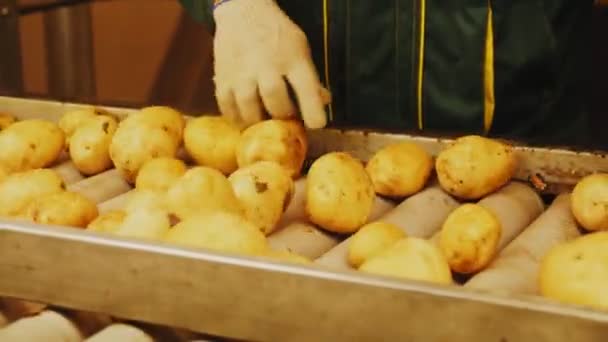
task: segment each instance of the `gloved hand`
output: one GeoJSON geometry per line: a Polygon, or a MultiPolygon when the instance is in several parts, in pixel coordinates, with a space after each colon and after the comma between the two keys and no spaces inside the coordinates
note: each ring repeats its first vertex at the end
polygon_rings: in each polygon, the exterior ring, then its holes
{"type": "Polygon", "coordinates": [[[311,58],[310,50],[306,36],[298,26],[292,22],[273,0],[234,0],[221,3],[213,10],[216,23],[216,31],[214,40],[216,97],[222,114],[247,126],[262,120],[264,109],[274,118],[288,118],[297,114],[297,110],[289,95],[286,80],[296,94],[300,113],[306,126],[310,128],[320,128],[325,126],[327,121],[324,107],[329,101],[329,93],[321,84],[311,58]]]}

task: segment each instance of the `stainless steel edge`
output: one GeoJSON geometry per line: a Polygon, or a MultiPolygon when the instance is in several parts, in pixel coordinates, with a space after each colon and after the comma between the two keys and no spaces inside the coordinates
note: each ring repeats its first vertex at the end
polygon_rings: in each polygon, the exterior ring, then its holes
{"type": "Polygon", "coordinates": [[[437,287],[414,282],[399,281],[344,272],[329,272],[319,268],[275,264],[258,260],[115,238],[71,229],[0,221],[0,295],[43,301],[70,308],[108,313],[120,317],[174,326],[227,337],[268,341],[472,341],[604,341],[608,333],[608,314],[559,305],[540,300],[486,295],[454,287],[437,287]]]}

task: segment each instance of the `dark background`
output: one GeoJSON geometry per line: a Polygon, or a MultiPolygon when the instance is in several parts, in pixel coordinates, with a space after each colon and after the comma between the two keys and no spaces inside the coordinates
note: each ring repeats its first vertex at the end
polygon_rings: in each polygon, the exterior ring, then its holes
{"type": "MultiPolygon", "coordinates": [[[[63,1],[67,6],[55,6],[62,1],[44,0],[0,0],[0,93],[23,96],[136,107],[151,104],[171,105],[193,114],[217,111],[213,97],[211,36],[187,15],[176,0],[63,1]],[[12,7],[12,11],[2,16],[4,6],[12,7]]],[[[589,96],[592,120],[589,130],[594,142],[589,148],[608,150],[608,100],[608,8],[597,6],[589,18],[593,23],[590,65],[580,68],[591,67],[590,81],[592,90],[589,96]]]]}

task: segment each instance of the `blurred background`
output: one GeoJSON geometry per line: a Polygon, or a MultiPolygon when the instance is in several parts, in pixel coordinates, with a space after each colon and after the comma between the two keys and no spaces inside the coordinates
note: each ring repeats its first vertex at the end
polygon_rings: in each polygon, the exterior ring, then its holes
{"type": "Polygon", "coordinates": [[[211,37],[204,27],[193,20],[182,8],[177,0],[108,0],[102,1],[0,0],[0,93],[12,95],[138,107],[147,104],[168,104],[189,112],[217,111],[213,98],[212,69],[212,44],[211,37]]]}
{"type": "MultiPolygon", "coordinates": [[[[0,0],[0,94],[134,107],[152,104],[170,105],[192,114],[218,111],[213,97],[212,68],[212,41],[209,33],[183,11],[177,0],[121,0],[73,1],[49,0],[0,0]]],[[[598,4],[604,0],[599,0],[590,17],[594,26],[591,48],[591,79],[593,90],[589,97],[592,113],[592,122],[589,132],[596,142],[589,148],[608,149],[608,81],[608,10],[598,4]]]]}

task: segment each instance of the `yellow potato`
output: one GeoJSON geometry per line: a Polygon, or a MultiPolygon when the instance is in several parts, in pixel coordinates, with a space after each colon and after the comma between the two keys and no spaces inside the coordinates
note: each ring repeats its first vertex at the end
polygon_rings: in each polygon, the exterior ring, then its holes
{"type": "Polygon", "coordinates": [[[116,231],[120,226],[124,220],[126,216],[126,212],[121,210],[113,210],[100,215],[92,221],[87,225],[87,230],[91,231],[108,233],[112,233],[116,231]]]}
{"type": "Polygon", "coordinates": [[[118,236],[143,239],[158,240],[162,240],[169,231],[170,227],[170,219],[167,211],[161,210],[136,209],[128,212],[118,227],[111,232],[118,236]]]}
{"type": "Polygon", "coordinates": [[[444,254],[452,270],[459,273],[468,274],[477,272],[483,269],[493,258],[496,254],[502,231],[500,222],[494,213],[487,209],[476,204],[463,204],[452,212],[447,218],[442,227],[439,240],[439,247],[444,254]]]}
{"type": "Polygon", "coordinates": [[[169,133],[160,128],[137,124],[131,124],[123,122],[121,122],[112,139],[109,151],[110,157],[117,169],[128,182],[133,184],[142,165],[149,160],[161,157],[168,157],[172,158],[176,156],[178,145],[169,133]]]}
{"type": "Polygon", "coordinates": [[[6,128],[11,125],[16,121],[15,117],[12,116],[8,114],[2,113],[0,113],[0,131],[4,130],[6,128]]]}
{"type": "Polygon", "coordinates": [[[585,306],[608,311],[608,232],[596,232],[554,247],[542,258],[539,274],[539,282],[541,295],[561,302],[585,306]]]}
{"type": "Polygon", "coordinates": [[[231,183],[235,194],[242,205],[247,219],[258,227],[267,235],[273,232],[276,228],[277,224],[290,202],[294,192],[294,183],[288,171],[277,163],[266,161],[261,161],[242,168],[234,172],[228,179],[231,183]]]}
{"type": "Polygon", "coordinates": [[[428,241],[420,238],[407,237],[398,241],[385,250],[377,254],[362,264],[358,270],[367,273],[399,278],[430,282],[441,284],[452,284],[452,278],[449,266],[438,248],[428,241]]]}
{"type": "Polygon", "coordinates": [[[310,221],[330,231],[338,233],[350,233],[355,231],[365,224],[372,210],[375,198],[375,194],[372,181],[366,172],[361,162],[348,154],[341,152],[332,152],[321,157],[312,164],[307,177],[305,209],[310,221]]]}
{"type": "Polygon", "coordinates": [[[233,172],[237,169],[236,153],[236,148],[240,138],[240,129],[230,121],[222,117],[212,116],[203,116],[189,121],[186,126],[184,132],[184,146],[187,152],[198,165],[211,167],[217,169],[227,175],[233,172]]]}
{"type": "Polygon", "coordinates": [[[377,221],[368,224],[364,226],[351,237],[348,244],[348,260],[350,265],[357,268],[367,260],[382,251],[386,249],[396,242],[406,237],[405,232],[401,229],[393,224],[377,221]]]}
{"type": "Polygon", "coordinates": [[[517,159],[511,146],[495,140],[478,136],[466,136],[456,140],[454,144],[441,152],[436,159],[436,170],[440,184],[445,191],[459,198],[470,200],[475,200],[495,191],[507,183],[513,176],[517,168],[517,159]]]}
{"type": "Polygon", "coordinates": [[[65,186],[60,176],[54,171],[50,169],[36,169],[28,171],[10,174],[0,185],[0,216],[14,217],[26,215],[26,210],[32,201],[43,196],[64,191],[65,186]]]}
{"type": "Polygon", "coordinates": [[[172,108],[164,106],[151,106],[142,108],[138,113],[134,114],[134,118],[138,121],[163,130],[168,133],[173,138],[177,145],[181,144],[185,122],[184,118],[180,112],[172,108]]]}
{"type": "Polygon", "coordinates": [[[433,168],[433,160],[429,153],[414,143],[406,142],[389,144],[377,152],[369,161],[365,167],[372,180],[376,193],[386,196],[397,197],[402,197],[409,196],[418,192],[423,189],[430,175],[433,168]]]}
{"type": "Polygon", "coordinates": [[[271,120],[265,120],[251,126],[244,130],[238,143],[236,154],[238,166],[243,167],[251,164],[257,161],[273,161],[278,163],[288,170],[293,178],[298,178],[307,153],[307,141],[306,132],[301,123],[291,120],[281,120],[273,119],[271,120]]]}
{"type": "Polygon", "coordinates": [[[608,230],[608,174],[593,174],[582,179],[575,187],[571,196],[571,206],[573,215],[581,226],[590,231],[608,230]]]}
{"type": "Polygon", "coordinates": [[[254,225],[241,216],[228,212],[219,210],[205,214],[192,216],[182,221],[173,227],[168,233],[165,238],[167,242],[189,247],[204,248],[223,252],[250,255],[264,255],[268,249],[267,241],[263,233],[254,225]]]}
{"type": "Polygon", "coordinates": [[[77,128],[70,139],[69,148],[70,157],[77,169],[82,173],[86,175],[95,175],[112,167],[112,161],[109,154],[109,147],[113,136],[117,128],[117,121],[112,117],[103,115],[99,115],[91,119],[77,128]]]}
{"type": "Polygon", "coordinates": [[[31,202],[27,210],[27,217],[36,223],[52,225],[71,226],[71,227],[84,228],[98,216],[98,210],[95,203],[86,197],[78,193],[66,191],[62,191],[39,197],[31,202]]]}
{"type": "Polygon", "coordinates": [[[2,165],[0,165],[0,183],[9,175],[9,171],[2,165]]]}
{"type": "Polygon", "coordinates": [[[63,133],[59,127],[52,122],[34,119],[16,122],[0,132],[0,164],[4,165],[10,172],[24,171],[32,169],[43,168],[51,165],[59,156],[63,150],[65,138],[63,133]]]}
{"type": "Polygon", "coordinates": [[[136,188],[142,190],[150,190],[162,192],[166,192],[172,184],[176,182],[187,170],[185,163],[181,160],[175,158],[161,157],[149,160],[143,164],[136,178],[136,188]]]}
{"type": "Polygon", "coordinates": [[[204,214],[218,210],[225,210],[240,215],[244,214],[243,209],[235,194],[230,182],[222,173],[214,169],[208,167],[198,166],[189,170],[168,189],[167,196],[167,203],[170,213],[183,220],[195,214],[204,214]]]}
{"type": "Polygon", "coordinates": [[[126,213],[133,212],[138,210],[155,211],[167,211],[166,193],[162,192],[156,191],[148,189],[137,189],[129,193],[124,209],[126,213]]]}
{"type": "Polygon", "coordinates": [[[78,109],[69,111],[63,114],[58,123],[59,128],[63,131],[66,138],[66,145],[69,145],[69,140],[78,127],[100,114],[101,113],[91,106],[86,108],[78,109]]]}
{"type": "Polygon", "coordinates": [[[285,250],[281,250],[279,251],[270,249],[262,255],[274,261],[281,262],[300,264],[312,264],[311,260],[305,257],[295,253],[285,250]]]}

